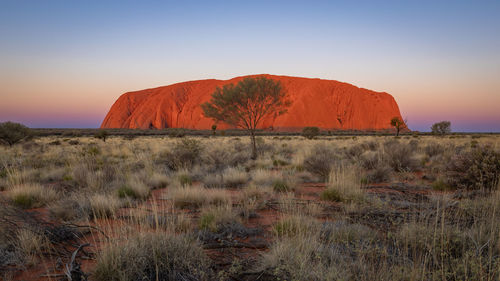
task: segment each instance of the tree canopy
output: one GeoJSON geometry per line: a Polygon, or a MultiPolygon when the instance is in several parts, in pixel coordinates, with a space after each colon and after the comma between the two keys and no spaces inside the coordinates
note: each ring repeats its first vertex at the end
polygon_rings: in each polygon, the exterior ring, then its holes
{"type": "Polygon", "coordinates": [[[438,134],[442,135],[447,134],[451,132],[451,122],[449,121],[442,121],[437,123],[436,123],[431,126],[431,132],[434,134],[438,134]]]}
{"type": "Polygon", "coordinates": [[[396,130],[396,136],[399,136],[400,130],[406,128],[406,122],[402,120],[398,117],[393,117],[390,122],[391,126],[393,126],[396,130]]]}
{"type": "Polygon", "coordinates": [[[8,122],[0,123],[0,140],[4,141],[5,142],[11,146],[19,142],[32,136],[32,130],[25,126],[19,123],[15,123],[10,121],[8,122]]]}
{"type": "Polygon", "coordinates": [[[232,126],[248,130],[250,132],[252,141],[252,158],[256,158],[255,131],[258,127],[263,119],[273,116],[274,117],[281,115],[287,112],[287,108],[291,105],[291,101],[287,98],[287,94],[280,82],[264,77],[250,77],[244,79],[236,84],[229,84],[222,87],[218,87],[212,95],[211,101],[201,105],[203,111],[205,116],[217,121],[223,122],[232,126]]]}

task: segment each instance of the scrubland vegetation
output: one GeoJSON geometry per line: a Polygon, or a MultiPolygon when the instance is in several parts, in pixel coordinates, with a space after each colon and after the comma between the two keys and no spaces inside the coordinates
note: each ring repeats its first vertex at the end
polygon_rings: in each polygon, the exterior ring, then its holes
{"type": "Polygon", "coordinates": [[[296,136],[256,137],[258,157],[253,161],[248,138],[213,136],[180,138],[145,136],[133,138],[104,135],[100,138],[63,136],[40,137],[0,149],[0,280],[492,280],[500,280],[500,136],[336,136],[318,136],[312,139],[296,136]]]}

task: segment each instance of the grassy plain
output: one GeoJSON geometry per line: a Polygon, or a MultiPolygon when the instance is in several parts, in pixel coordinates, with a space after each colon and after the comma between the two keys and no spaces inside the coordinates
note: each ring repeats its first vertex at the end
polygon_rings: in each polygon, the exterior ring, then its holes
{"type": "Polygon", "coordinates": [[[297,136],[265,136],[258,139],[259,158],[251,161],[249,139],[244,136],[186,136],[181,138],[162,136],[111,136],[104,142],[91,137],[63,134],[41,137],[12,147],[0,146],[0,280],[166,280],[500,280],[500,194],[499,189],[500,161],[500,137],[495,135],[423,136],[323,136],[310,140],[297,136]]]}

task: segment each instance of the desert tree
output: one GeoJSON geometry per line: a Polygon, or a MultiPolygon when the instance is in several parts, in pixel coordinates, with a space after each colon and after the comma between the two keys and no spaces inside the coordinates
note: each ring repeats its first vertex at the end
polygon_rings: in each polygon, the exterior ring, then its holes
{"type": "Polygon", "coordinates": [[[302,131],[302,136],[308,139],[313,139],[320,134],[320,129],[317,127],[304,127],[302,131]]]}
{"type": "Polygon", "coordinates": [[[33,134],[32,130],[25,126],[21,124],[8,121],[9,122],[0,123],[0,140],[8,144],[11,146],[23,140],[30,138],[33,134]]]}
{"type": "Polygon", "coordinates": [[[264,77],[256,77],[254,78],[246,78],[236,84],[229,84],[217,88],[213,94],[211,100],[201,105],[204,115],[216,121],[221,121],[230,125],[244,129],[248,131],[251,137],[252,155],[252,159],[256,159],[257,155],[255,132],[262,120],[268,117],[281,115],[287,112],[287,108],[292,104],[280,82],[264,77]]]}
{"type": "Polygon", "coordinates": [[[436,123],[431,126],[431,132],[434,134],[444,135],[450,133],[451,131],[451,122],[449,121],[443,121],[436,123]]]}
{"type": "Polygon", "coordinates": [[[407,128],[406,123],[405,121],[398,117],[393,117],[390,122],[390,125],[396,129],[396,136],[399,136],[400,131],[403,129],[407,128]]]}
{"type": "Polygon", "coordinates": [[[214,136],[216,135],[216,133],[217,125],[215,124],[213,124],[211,128],[214,136]]]}
{"type": "Polygon", "coordinates": [[[95,135],[96,138],[103,140],[103,142],[106,142],[106,140],[109,134],[108,133],[106,130],[99,130],[95,135]]]}

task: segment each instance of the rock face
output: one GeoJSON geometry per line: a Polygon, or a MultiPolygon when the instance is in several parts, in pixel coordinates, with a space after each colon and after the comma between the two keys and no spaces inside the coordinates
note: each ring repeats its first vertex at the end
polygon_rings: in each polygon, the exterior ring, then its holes
{"type": "MultiPolygon", "coordinates": [[[[379,130],[391,128],[390,121],[393,117],[401,117],[397,103],[391,95],[383,92],[376,92],[349,84],[331,80],[314,79],[284,76],[264,75],[269,78],[281,81],[282,85],[287,92],[292,102],[287,114],[267,119],[262,121],[260,128],[272,128],[276,130],[300,130],[306,126],[316,126],[324,129],[361,130],[379,130]]],[[[214,121],[204,116],[200,104],[209,101],[216,87],[231,83],[237,83],[248,75],[227,80],[202,80],[185,82],[157,88],[125,93],[115,102],[102,123],[101,128],[127,128],[154,129],[171,128],[210,129],[214,121]]],[[[220,123],[217,128],[226,129],[230,126],[220,123]]]]}

